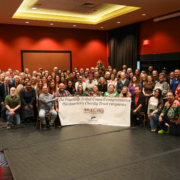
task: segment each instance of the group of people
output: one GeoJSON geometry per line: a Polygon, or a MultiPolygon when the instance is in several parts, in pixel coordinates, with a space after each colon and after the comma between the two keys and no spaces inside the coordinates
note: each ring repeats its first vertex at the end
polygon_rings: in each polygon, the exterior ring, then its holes
{"type": "Polygon", "coordinates": [[[59,110],[58,103],[58,98],[61,97],[82,96],[131,98],[131,126],[143,126],[142,112],[146,113],[150,122],[151,132],[166,133],[170,132],[174,135],[180,135],[180,70],[178,69],[168,74],[166,68],[163,68],[159,74],[150,65],[147,72],[143,70],[141,71],[137,69],[133,72],[131,68],[127,68],[127,66],[123,65],[122,70],[118,71],[110,66],[106,69],[94,67],[84,69],[82,68],[74,67],[74,71],[65,70],[61,71],[58,67],[54,67],[53,72],[49,72],[40,68],[38,72],[34,71],[30,73],[28,68],[24,68],[24,72],[14,71],[10,68],[5,72],[0,72],[0,101],[1,115],[7,123],[7,129],[11,129],[12,124],[19,124],[23,121],[25,124],[34,123],[38,115],[39,117],[44,129],[53,128],[54,121],[59,128],[60,126],[60,120],[57,114],[59,110]],[[51,114],[51,118],[47,122],[46,115],[47,113],[51,114]]]}

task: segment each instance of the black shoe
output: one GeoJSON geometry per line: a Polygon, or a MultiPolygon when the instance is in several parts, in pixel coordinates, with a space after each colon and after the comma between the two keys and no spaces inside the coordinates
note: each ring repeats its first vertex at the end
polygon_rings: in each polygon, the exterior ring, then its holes
{"type": "Polygon", "coordinates": [[[42,129],[44,130],[48,130],[47,129],[46,125],[42,125],[42,129]]]}
{"type": "Polygon", "coordinates": [[[52,129],[54,129],[54,126],[49,124],[49,128],[52,129]]]}

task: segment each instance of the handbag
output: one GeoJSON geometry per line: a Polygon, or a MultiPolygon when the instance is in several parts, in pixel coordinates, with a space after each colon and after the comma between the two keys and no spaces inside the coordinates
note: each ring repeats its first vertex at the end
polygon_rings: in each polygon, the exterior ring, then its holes
{"type": "Polygon", "coordinates": [[[31,118],[34,117],[34,108],[32,109],[31,110],[30,106],[28,106],[28,110],[26,111],[25,109],[25,116],[26,120],[27,118],[31,118]]]}

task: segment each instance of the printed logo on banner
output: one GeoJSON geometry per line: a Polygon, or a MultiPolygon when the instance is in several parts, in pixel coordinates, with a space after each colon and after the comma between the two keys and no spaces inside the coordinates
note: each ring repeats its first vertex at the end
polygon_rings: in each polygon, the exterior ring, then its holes
{"type": "Polygon", "coordinates": [[[104,113],[104,109],[102,108],[84,108],[84,113],[89,113],[94,115],[90,117],[89,121],[98,121],[98,117],[93,114],[100,114],[104,113]]]}

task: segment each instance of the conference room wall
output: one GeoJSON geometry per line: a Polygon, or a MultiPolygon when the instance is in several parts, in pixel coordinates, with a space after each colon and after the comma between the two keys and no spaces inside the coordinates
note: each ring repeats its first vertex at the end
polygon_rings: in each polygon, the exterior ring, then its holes
{"type": "Polygon", "coordinates": [[[141,23],[139,31],[139,55],[150,54],[169,53],[180,52],[180,17],[172,19],[171,19],[159,22],[153,22],[153,19],[148,20],[141,23]],[[143,45],[143,41],[144,39],[148,39],[150,40],[150,44],[148,45],[143,45]]]}
{"type": "Polygon", "coordinates": [[[76,66],[85,68],[87,67],[96,66],[98,60],[102,61],[105,67],[107,67],[108,58],[107,31],[72,29],[63,28],[47,27],[26,26],[18,25],[12,25],[0,24],[0,70],[6,71],[10,66],[13,70],[17,69],[21,71],[21,50],[40,50],[63,51],[71,51],[72,55],[72,69],[76,66]]]}

